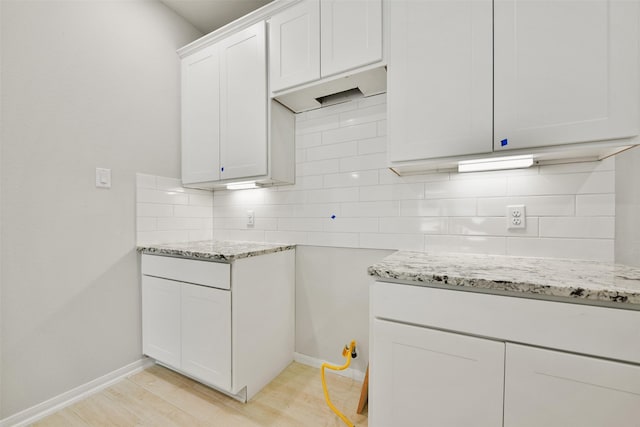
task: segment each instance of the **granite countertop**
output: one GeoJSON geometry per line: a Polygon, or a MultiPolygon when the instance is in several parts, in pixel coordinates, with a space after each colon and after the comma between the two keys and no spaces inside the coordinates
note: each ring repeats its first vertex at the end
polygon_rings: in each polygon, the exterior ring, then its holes
{"type": "Polygon", "coordinates": [[[196,241],[179,243],[142,245],[137,247],[137,251],[141,253],[187,258],[219,262],[229,262],[239,259],[294,249],[296,245],[286,244],[276,244],[255,242],[239,241],[223,241],[208,240],[204,241],[196,241]]]}
{"type": "Polygon", "coordinates": [[[427,253],[399,251],[368,268],[369,275],[384,280],[395,281],[417,285],[458,288],[462,290],[497,293],[523,297],[562,300],[571,300],[588,304],[613,306],[640,310],[640,269],[621,265],[578,260],[453,253],[427,253]]]}

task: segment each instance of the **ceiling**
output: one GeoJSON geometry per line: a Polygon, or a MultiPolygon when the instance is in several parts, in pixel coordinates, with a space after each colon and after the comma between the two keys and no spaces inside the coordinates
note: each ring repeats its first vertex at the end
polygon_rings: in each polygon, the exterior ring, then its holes
{"type": "Polygon", "coordinates": [[[164,4],[170,8],[183,18],[205,34],[213,31],[238,18],[271,2],[271,0],[159,0],[164,4]]]}

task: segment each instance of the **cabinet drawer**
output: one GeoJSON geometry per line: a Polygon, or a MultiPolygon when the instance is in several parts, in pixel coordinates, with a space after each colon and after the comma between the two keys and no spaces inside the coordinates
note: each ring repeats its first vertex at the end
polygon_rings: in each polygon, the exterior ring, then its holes
{"type": "Polygon", "coordinates": [[[230,289],[230,264],[212,262],[162,256],[142,254],[142,274],[145,275],[169,279],[223,289],[230,289]]]}

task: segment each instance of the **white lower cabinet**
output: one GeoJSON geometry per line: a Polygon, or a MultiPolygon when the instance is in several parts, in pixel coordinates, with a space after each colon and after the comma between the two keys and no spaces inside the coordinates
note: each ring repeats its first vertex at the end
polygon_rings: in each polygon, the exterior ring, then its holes
{"type": "Polygon", "coordinates": [[[463,426],[492,427],[501,425],[503,404],[504,343],[388,321],[375,319],[373,327],[373,339],[375,343],[375,376],[371,376],[371,385],[369,414],[376,426],[419,426],[458,427],[463,426]]]}
{"type": "Polygon", "coordinates": [[[640,425],[640,366],[554,351],[507,343],[505,379],[504,427],[602,427],[606,426],[627,427],[636,427],[640,425]]]}
{"type": "Polygon", "coordinates": [[[142,254],[142,331],[143,353],[170,368],[245,401],[249,399],[292,362],[294,349],[294,308],[295,254],[293,249],[269,254],[239,259],[230,264],[142,254]]]}
{"type": "Polygon", "coordinates": [[[377,282],[371,287],[369,427],[407,426],[578,427],[640,427],[640,312],[582,305],[377,282]]]}

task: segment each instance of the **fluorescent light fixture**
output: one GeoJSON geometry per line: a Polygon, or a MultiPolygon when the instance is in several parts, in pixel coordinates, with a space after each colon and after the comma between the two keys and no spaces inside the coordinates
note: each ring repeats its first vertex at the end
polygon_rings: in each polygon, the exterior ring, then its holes
{"type": "Polygon", "coordinates": [[[226,185],[226,189],[230,190],[253,189],[258,187],[255,181],[247,181],[245,182],[240,182],[230,183],[226,185]]]}
{"type": "Polygon", "coordinates": [[[510,169],[527,168],[534,164],[533,155],[519,155],[521,156],[500,157],[483,159],[462,161],[458,162],[458,172],[471,172],[510,169]]]}

